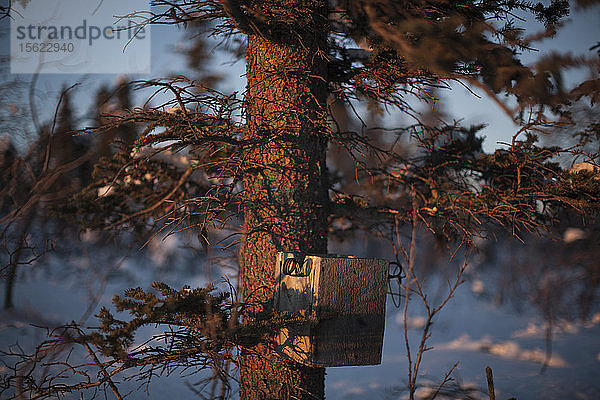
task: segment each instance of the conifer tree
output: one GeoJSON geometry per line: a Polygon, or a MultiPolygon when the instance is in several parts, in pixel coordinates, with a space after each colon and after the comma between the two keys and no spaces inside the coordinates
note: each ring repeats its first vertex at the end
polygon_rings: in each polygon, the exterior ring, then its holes
{"type": "MultiPolygon", "coordinates": [[[[276,354],[267,338],[283,321],[272,312],[275,255],[278,251],[326,254],[328,235],[340,236],[376,231],[393,238],[396,226],[419,224],[440,242],[474,245],[473,238],[505,229],[518,237],[551,229],[561,210],[568,209],[580,215],[597,212],[600,183],[592,171],[575,174],[561,168],[553,158],[574,150],[540,145],[539,136],[571,122],[570,105],[574,100],[598,101],[598,75],[571,89],[563,83],[564,69],[584,65],[598,73],[598,58],[594,55],[577,57],[567,54],[544,55],[533,65],[524,65],[520,57],[542,39],[553,37],[571,8],[565,0],[552,1],[548,6],[521,1],[271,0],[153,1],[167,11],[154,14],[146,23],[201,24],[226,39],[243,37],[247,84],[243,99],[182,77],[133,82],[136,87],[170,93],[172,101],[112,115],[88,133],[109,132],[124,126],[140,125],[140,136],[94,166],[93,182],[61,210],[86,227],[117,230],[194,229],[206,243],[216,230],[240,234],[241,305],[203,289],[177,291],[159,283],[155,287],[163,297],[136,288],[115,301],[119,310],[130,310],[133,321],[117,321],[106,308],[101,313],[101,330],[91,335],[73,326],[68,338],[95,348],[110,361],[96,363],[102,367],[98,385],[106,383],[120,397],[110,377],[127,368],[162,365],[220,368],[231,356],[231,347],[239,345],[240,397],[244,399],[311,399],[324,397],[324,369],[301,366],[276,354]],[[481,126],[464,127],[457,124],[426,124],[415,109],[414,101],[426,102],[453,82],[484,92],[521,127],[508,145],[488,155],[482,150],[481,126]],[[331,117],[331,104],[341,104],[349,114],[367,104],[373,111],[398,110],[413,119],[411,124],[393,129],[349,131],[331,117]],[[127,353],[137,327],[154,323],[168,324],[177,328],[171,347],[127,353]],[[328,149],[335,149],[354,162],[352,169],[327,165],[328,149]],[[525,32],[518,24],[519,16],[538,19],[543,25],[541,32],[525,32]],[[400,144],[409,138],[416,150],[411,151],[400,144]]],[[[47,384],[31,387],[44,395],[94,386],[90,383],[63,388],[47,384]]],[[[587,140],[598,140],[594,130],[585,131],[587,140]]],[[[589,154],[592,163],[598,154],[589,154]]]]}

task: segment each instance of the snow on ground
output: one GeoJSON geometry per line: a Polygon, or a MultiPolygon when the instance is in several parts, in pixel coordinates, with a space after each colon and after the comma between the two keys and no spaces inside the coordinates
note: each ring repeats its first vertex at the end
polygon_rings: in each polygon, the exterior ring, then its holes
{"type": "MultiPolygon", "coordinates": [[[[480,270],[474,280],[463,285],[434,322],[430,344],[433,349],[425,353],[420,372],[421,382],[435,386],[455,362],[460,362],[453,376],[453,384],[471,392],[474,397],[485,399],[485,366],[493,368],[497,399],[507,399],[514,396],[520,400],[537,399],[600,399],[600,314],[596,313],[586,321],[557,321],[552,327],[552,352],[546,370],[541,373],[546,357],[546,323],[534,309],[525,306],[518,314],[512,307],[496,304],[483,293],[490,285],[490,277],[480,270]]],[[[43,338],[43,330],[32,325],[51,327],[74,320],[91,327],[94,320],[89,311],[110,303],[112,296],[127,287],[138,286],[148,288],[154,279],[163,279],[176,286],[185,284],[202,285],[207,282],[206,271],[197,257],[177,258],[178,241],[170,239],[153,243],[148,256],[159,268],[146,264],[150,260],[132,257],[121,261],[116,269],[110,270],[105,285],[79,271],[68,279],[59,273],[52,273],[53,268],[62,268],[62,260],[53,258],[48,272],[29,273],[15,287],[17,309],[0,312],[0,346],[4,349],[17,343],[24,348],[31,348],[43,338]],[[196,263],[194,268],[183,267],[184,263],[196,263]]],[[[406,399],[407,365],[402,313],[388,301],[382,365],[375,366],[327,368],[326,399],[331,400],[378,399],[406,399]]],[[[130,399],[159,398],[195,398],[187,385],[196,381],[194,376],[182,377],[175,375],[157,378],[149,387],[149,396],[143,388],[133,393],[130,399]]],[[[412,350],[416,348],[425,319],[416,303],[411,303],[408,325],[412,350]]],[[[423,388],[416,393],[422,398],[431,393],[431,389],[423,388]]],[[[83,263],[82,259],[70,255],[72,264],[83,263]]],[[[130,383],[127,387],[133,391],[139,383],[130,383]]],[[[212,279],[218,278],[218,272],[213,274],[212,279]]]]}
{"type": "MultiPolygon", "coordinates": [[[[600,317],[597,313],[587,322],[564,322],[553,330],[552,355],[548,368],[540,374],[546,356],[545,337],[545,322],[531,309],[518,314],[508,307],[495,306],[469,290],[468,285],[463,285],[434,323],[430,344],[433,349],[425,353],[421,374],[422,378],[438,383],[456,361],[459,365],[454,376],[462,387],[474,386],[482,389],[486,387],[485,367],[489,365],[493,370],[497,399],[515,397],[520,400],[573,398],[594,400],[600,398],[600,364],[598,357],[600,350],[600,317]]],[[[401,310],[390,307],[388,302],[388,314],[385,333],[383,362],[380,366],[328,368],[327,373],[327,399],[342,400],[390,398],[403,399],[403,395],[394,391],[407,383],[407,363],[402,324],[403,320],[401,310]]],[[[424,322],[423,316],[411,315],[409,319],[409,336],[414,350],[424,322]]],[[[421,393],[424,399],[428,392],[424,389],[421,393]]]]}

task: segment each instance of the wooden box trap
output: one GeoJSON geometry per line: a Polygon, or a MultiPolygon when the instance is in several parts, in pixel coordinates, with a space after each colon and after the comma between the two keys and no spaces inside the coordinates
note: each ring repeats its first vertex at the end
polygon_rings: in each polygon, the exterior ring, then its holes
{"type": "Polygon", "coordinates": [[[380,259],[368,259],[330,255],[304,255],[289,253],[278,253],[275,267],[276,291],[274,297],[274,306],[276,310],[296,313],[305,318],[306,322],[281,329],[276,341],[277,349],[279,353],[305,365],[316,367],[367,365],[375,365],[381,362],[385,317],[386,286],[389,267],[389,261],[380,259]]]}

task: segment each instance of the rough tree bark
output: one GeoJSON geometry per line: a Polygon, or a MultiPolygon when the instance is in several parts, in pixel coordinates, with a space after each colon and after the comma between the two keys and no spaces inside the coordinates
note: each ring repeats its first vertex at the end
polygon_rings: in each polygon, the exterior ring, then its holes
{"type": "MultiPolygon", "coordinates": [[[[248,138],[256,141],[256,146],[247,152],[245,161],[244,236],[241,253],[242,273],[242,292],[246,302],[258,304],[253,310],[257,314],[270,308],[274,289],[274,266],[276,253],[280,251],[314,253],[327,253],[327,183],[325,158],[327,142],[325,138],[327,85],[326,80],[327,0],[260,0],[252,8],[268,15],[269,23],[261,27],[262,34],[249,35],[247,49],[247,122],[249,130],[248,138]]],[[[324,368],[309,368],[283,359],[276,355],[269,344],[260,343],[243,354],[240,363],[241,384],[240,399],[255,399],[324,399],[324,368]]]]}

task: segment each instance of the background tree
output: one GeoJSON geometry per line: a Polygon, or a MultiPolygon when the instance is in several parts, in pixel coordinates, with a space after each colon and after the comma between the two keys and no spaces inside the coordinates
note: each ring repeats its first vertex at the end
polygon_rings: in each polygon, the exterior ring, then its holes
{"type": "Polygon", "coordinates": [[[138,288],[115,300],[118,309],[131,311],[132,321],[117,321],[105,308],[100,331],[89,334],[71,325],[46,345],[76,341],[94,356],[100,371],[100,379],[67,387],[29,380],[29,389],[44,395],[107,384],[120,397],[111,377],[127,368],[167,365],[221,368],[235,345],[239,346],[240,396],[245,399],[316,398],[324,397],[324,369],[297,365],[276,355],[265,337],[283,323],[294,323],[273,312],[270,303],[274,289],[275,252],[327,253],[327,235],[343,236],[361,230],[399,241],[398,226],[425,227],[441,245],[456,243],[473,246],[473,239],[507,229],[517,237],[548,230],[565,207],[580,215],[597,211],[599,182],[593,172],[574,174],[562,169],[552,158],[574,149],[540,146],[538,136],[570,121],[569,102],[576,98],[597,99],[597,76],[571,90],[562,81],[565,68],[584,65],[597,72],[598,58],[556,54],[545,55],[532,65],[524,66],[519,57],[541,39],[552,37],[569,11],[569,3],[556,0],[547,5],[518,1],[501,2],[272,0],[240,2],[235,0],[179,1],[174,3],[157,0],[153,4],[165,7],[163,13],[155,13],[143,23],[197,24],[209,27],[212,34],[244,38],[248,82],[244,99],[221,93],[199,82],[180,77],[131,83],[137,87],[170,94],[165,103],[105,116],[86,132],[111,134],[116,128],[141,133],[134,142],[129,134],[117,153],[96,163],[90,184],[65,207],[54,207],[54,212],[73,217],[86,228],[138,231],[194,229],[208,247],[218,231],[241,234],[240,261],[242,305],[202,289],[177,291],[157,283],[162,298],[138,288]],[[455,82],[484,91],[521,127],[507,147],[485,155],[477,127],[463,127],[457,124],[426,125],[414,107],[415,101],[435,101],[433,94],[455,82]],[[350,115],[365,104],[375,111],[398,109],[412,119],[409,125],[393,129],[348,131],[331,118],[330,105],[342,103],[350,115]],[[135,330],[150,323],[169,324],[176,329],[164,335],[175,345],[128,352],[135,330]],[[327,167],[328,148],[335,148],[354,162],[353,169],[327,167]],[[517,24],[520,15],[541,20],[545,29],[528,36],[517,24]],[[416,149],[407,151],[407,137],[416,149]]]}

